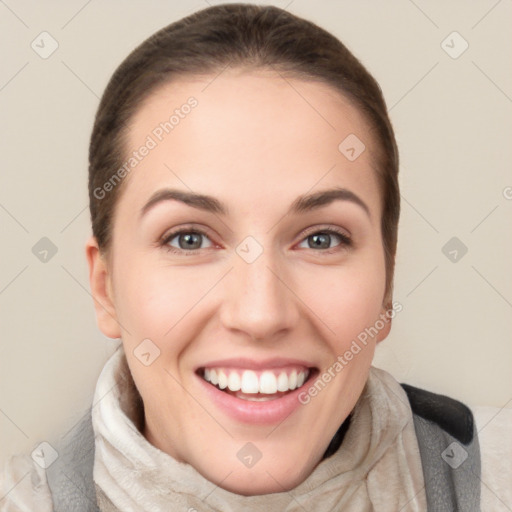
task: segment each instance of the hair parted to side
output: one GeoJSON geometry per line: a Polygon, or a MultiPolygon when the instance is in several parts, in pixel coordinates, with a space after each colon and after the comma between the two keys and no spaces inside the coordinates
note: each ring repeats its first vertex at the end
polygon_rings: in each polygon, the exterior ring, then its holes
{"type": "Polygon", "coordinates": [[[323,82],[337,90],[352,102],[365,118],[377,144],[378,161],[377,172],[383,205],[381,226],[386,268],[386,306],[391,304],[400,204],[398,177],[399,157],[393,130],[379,85],[352,53],[333,35],[314,24],[277,7],[239,3],[218,5],[201,10],[158,31],[135,49],[119,66],[108,83],[97,111],[89,148],[89,194],[92,229],[101,251],[106,254],[110,247],[115,206],[123,189],[122,182],[100,198],[93,192],[104,186],[118,171],[126,160],[124,143],[129,122],[147,97],[161,85],[188,75],[217,74],[229,65],[235,68],[270,68],[292,77],[323,82]]]}

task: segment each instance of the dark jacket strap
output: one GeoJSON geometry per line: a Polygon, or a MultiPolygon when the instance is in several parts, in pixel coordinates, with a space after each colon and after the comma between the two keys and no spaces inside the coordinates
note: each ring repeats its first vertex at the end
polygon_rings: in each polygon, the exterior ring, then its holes
{"type": "Polygon", "coordinates": [[[479,444],[473,415],[469,408],[462,403],[445,396],[432,393],[406,384],[401,384],[408,396],[413,414],[414,425],[419,447],[425,483],[428,510],[435,512],[480,512],[481,465],[479,444]]]}

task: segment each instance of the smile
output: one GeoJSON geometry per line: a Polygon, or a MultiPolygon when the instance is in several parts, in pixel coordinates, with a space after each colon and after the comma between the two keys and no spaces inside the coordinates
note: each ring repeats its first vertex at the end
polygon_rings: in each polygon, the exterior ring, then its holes
{"type": "Polygon", "coordinates": [[[218,389],[233,393],[236,397],[244,400],[257,401],[272,400],[278,398],[283,394],[301,387],[308,378],[310,371],[308,368],[302,368],[289,368],[278,370],[268,370],[262,371],[246,370],[242,370],[227,368],[205,368],[202,375],[204,380],[216,386],[218,389]]]}
{"type": "Polygon", "coordinates": [[[258,363],[244,359],[244,360],[219,361],[199,368],[195,372],[206,396],[214,406],[237,422],[253,424],[272,424],[281,423],[296,410],[304,407],[298,398],[302,388],[319,373],[317,368],[298,361],[284,360],[275,360],[258,363]]]}

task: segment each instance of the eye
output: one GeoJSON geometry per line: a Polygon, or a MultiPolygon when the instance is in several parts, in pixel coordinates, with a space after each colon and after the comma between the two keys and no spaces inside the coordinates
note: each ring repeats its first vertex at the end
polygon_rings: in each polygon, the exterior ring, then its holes
{"type": "Polygon", "coordinates": [[[352,240],[345,234],[333,228],[329,228],[309,234],[299,246],[303,248],[318,249],[325,250],[321,252],[334,252],[332,251],[324,251],[327,249],[333,249],[352,246],[352,240]],[[338,243],[333,246],[332,243],[337,241],[338,243]],[[308,247],[304,247],[305,242],[308,247]]]}
{"type": "MultiPolygon", "coordinates": [[[[210,248],[214,245],[206,233],[197,229],[183,228],[164,236],[160,243],[162,247],[173,253],[184,254],[193,254],[203,249],[210,248]]],[[[315,252],[330,253],[352,246],[352,241],[350,237],[344,233],[334,228],[328,228],[309,233],[297,247],[309,249],[321,249],[315,252]]]]}
{"type": "Polygon", "coordinates": [[[172,252],[180,253],[181,252],[195,251],[213,246],[211,241],[207,235],[201,231],[197,230],[189,230],[183,229],[169,234],[162,242],[162,245],[172,252]],[[202,246],[204,239],[208,240],[208,245],[202,246]]]}

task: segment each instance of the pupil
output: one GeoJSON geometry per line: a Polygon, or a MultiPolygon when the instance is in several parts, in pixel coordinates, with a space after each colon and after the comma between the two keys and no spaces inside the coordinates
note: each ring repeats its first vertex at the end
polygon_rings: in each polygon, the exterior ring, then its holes
{"type": "Polygon", "coordinates": [[[196,248],[200,248],[201,242],[200,237],[201,236],[195,233],[188,233],[184,235],[181,235],[180,240],[180,247],[183,248],[187,249],[196,248]],[[183,247],[181,243],[183,240],[184,242],[185,247],[183,247]]]}
{"type": "MultiPolygon", "coordinates": [[[[310,236],[313,241],[313,247],[329,248],[330,244],[330,234],[321,233],[310,236]]],[[[310,247],[312,247],[311,245],[310,243],[310,247]]]]}

